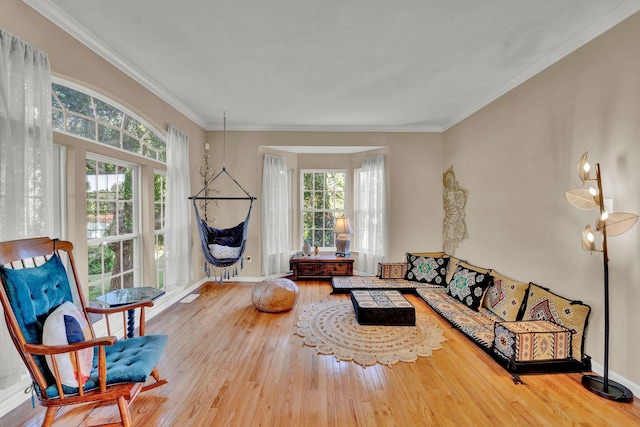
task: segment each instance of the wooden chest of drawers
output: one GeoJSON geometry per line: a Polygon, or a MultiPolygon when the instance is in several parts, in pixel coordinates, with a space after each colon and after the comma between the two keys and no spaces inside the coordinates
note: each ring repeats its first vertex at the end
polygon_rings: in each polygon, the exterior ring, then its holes
{"type": "Polygon", "coordinates": [[[354,259],[350,257],[340,257],[332,255],[316,255],[308,256],[294,255],[291,259],[291,266],[293,273],[292,280],[307,279],[329,279],[334,276],[349,276],[353,275],[353,265],[354,259]]]}

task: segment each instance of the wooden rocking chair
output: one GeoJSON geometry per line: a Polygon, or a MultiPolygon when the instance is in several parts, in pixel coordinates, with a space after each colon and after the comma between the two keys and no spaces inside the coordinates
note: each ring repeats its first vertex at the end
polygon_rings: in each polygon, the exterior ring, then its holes
{"type": "Polygon", "coordinates": [[[167,335],[144,335],[144,309],[154,304],[148,301],[112,308],[95,308],[87,306],[80,286],[72,252],[73,243],[43,238],[0,242],[0,297],[10,335],[32,378],[35,392],[41,405],[47,408],[42,426],[51,426],[59,408],[66,405],[100,402],[117,403],[122,422],[108,425],[132,426],[128,406],[140,392],[165,384],[167,380],[160,378],[156,366],[167,340],[167,335]],[[140,323],[140,336],[127,339],[118,339],[114,336],[96,337],[87,313],[105,315],[141,308],[140,323]],[[43,339],[48,342],[59,339],[60,332],[65,342],[55,345],[44,345],[43,339]],[[150,375],[156,380],[144,386],[150,375]],[[79,329],[84,339],[77,340],[79,329]],[[65,262],[70,270],[70,275],[65,268],[65,262]],[[74,281],[75,289],[68,283],[74,281]],[[76,297],[76,305],[71,304],[76,297]]]}

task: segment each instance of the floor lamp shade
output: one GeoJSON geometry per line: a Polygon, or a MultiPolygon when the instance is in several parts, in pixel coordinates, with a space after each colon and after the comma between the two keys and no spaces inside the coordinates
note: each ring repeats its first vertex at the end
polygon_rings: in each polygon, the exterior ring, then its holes
{"type": "Polygon", "coordinates": [[[350,241],[346,235],[354,232],[349,221],[345,216],[341,218],[337,218],[333,231],[339,235],[336,239],[336,256],[346,256],[350,254],[350,241]]]}

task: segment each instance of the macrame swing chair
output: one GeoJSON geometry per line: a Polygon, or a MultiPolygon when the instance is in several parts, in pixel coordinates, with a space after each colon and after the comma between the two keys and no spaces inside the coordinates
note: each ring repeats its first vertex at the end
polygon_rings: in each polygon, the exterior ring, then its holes
{"type": "MultiPolygon", "coordinates": [[[[224,164],[222,170],[206,183],[202,189],[189,199],[192,200],[203,253],[205,259],[204,270],[209,278],[213,269],[215,277],[221,282],[238,274],[238,263],[240,263],[240,270],[244,269],[244,254],[246,246],[247,235],[253,203],[257,198],[250,195],[228,172],[224,164]],[[244,220],[234,227],[223,229],[219,229],[209,225],[206,220],[201,217],[198,202],[204,200],[250,200],[248,212],[244,220]],[[213,197],[207,196],[207,188],[224,173],[246,194],[246,197],[231,197],[217,196],[213,197]],[[201,196],[202,192],[206,195],[201,196]]],[[[224,120],[224,131],[226,135],[226,114],[224,120]]],[[[225,152],[226,150],[226,137],[225,139],[225,152]]]]}

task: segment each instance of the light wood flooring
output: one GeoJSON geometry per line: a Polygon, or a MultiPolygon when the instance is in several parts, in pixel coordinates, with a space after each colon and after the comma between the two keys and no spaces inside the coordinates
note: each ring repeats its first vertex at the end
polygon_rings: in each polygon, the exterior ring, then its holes
{"type": "MultiPolygon", "coordinates": [[[[364,368],[352,362],[338,362],[331,356],[317,356],[315,348],[304,346],[300,337],[294,335],[297,317],[310,303],[349,297],[345,295],[330,295],[331,287],[328,281],[299,282],[300,297],[292,312],[270,314],[257,311],[251,303],[251,283],[205,284],[196,292],[201,295],[190,304],[179,303],[147,322],[147,333],[164,333],[169,335],[169,343],[159,365],[160,373],[169,379],[169,384],[140,395],[131,406],[133,424],[139,427],[156,426],[337,426],[640,426],[640,400],[628,404],[612,402],[594,395],[581,386],[579,374],[530,375],[521,377],[526,384],[514,384],[511,375],[468,339],[436,315],[416,296],[407,296],[419,312],[426,312],[439,319],[447,341],[428,358],[419,358],[416,363],[399,363],[390,368],[380,365],[364,368]]],[[[117,407],[112,405],[92,408],[83,407],[62,409],[56,419],[57,426],[76,426],[117,421],[117,407]]],[[[39,426],[45,410],[26,402],[0,420],[0,426],[39,426]]]]}

